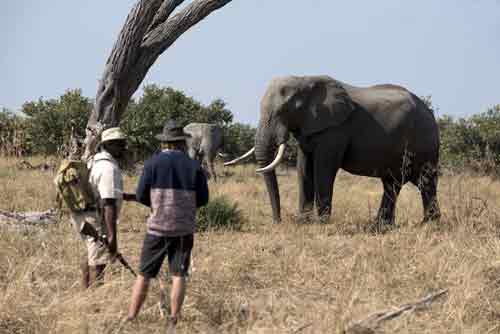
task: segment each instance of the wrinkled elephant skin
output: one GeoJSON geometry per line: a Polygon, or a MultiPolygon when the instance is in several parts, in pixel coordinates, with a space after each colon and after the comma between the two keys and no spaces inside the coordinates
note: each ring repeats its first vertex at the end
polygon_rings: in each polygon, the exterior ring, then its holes
{"type": "MultiPolygon", "coordinates": [[[[290,76],[272,80],[261,101],[261,113],[255,141],[255,156],[261,168],[270,164],[273,159],[276,147],[287,141],[289,134],[293,135],[299,143],[297,167],[299,195],[299,213],[307,214],[316,206],[317,214],[324,217],[331,215],[334,181],[340,167],[352,174],[381,178],[384,191],[377,217],[378,222],[394,224],[396,200],[402,185],[409,181],[420,189],[424,210],[424,221],[439,218],[440,214],[436,193],[438,180],[439,140],[439,131],[434,115],[422,100],[406,89],[395,85],[379,85],[363,88],[351,86],[327,76],[312,76],[300,77],[290,76]]],[[[281,220],[279,190],[275,173],[271,169],[264,176],[272,207],[274,222],[281,220]]]]}

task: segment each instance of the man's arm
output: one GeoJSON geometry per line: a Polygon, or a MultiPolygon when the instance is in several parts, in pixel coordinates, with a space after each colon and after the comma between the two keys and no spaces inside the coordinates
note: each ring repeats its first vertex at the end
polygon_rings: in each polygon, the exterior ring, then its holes
{"type": "Polygon", "coordinates": [[[104,164],[100,168],[100,176],[98,177],[97,188],[99,195],[102,212],[101,218],[106,228],[106,235],[109,245],[109,250],[112,255],[115,255],[118,249],[117,234],[116,224],[118,219],[117,200],[122,197],[123,190],[119,185],[122,183],[121,178],[121,171],[108,161],[103,161],[98,163],[104,164]]]}
{"type": "Polygon", "coordinates": [[[108,242],[111,255],[116,255],[118,247],[116,223],[117,223],[117,210],[116,199],[108,198],[102,200],[103,204],[103,217],[107,231],[106,235],[108,242]]]}
{"type": "Polygon", "coordinates": [[[152,173],[150,165],[148,162],[146,162],[141,176],[137,187],[136,196],[136,200],[144,205],[149,207],[151,206],[150,199],[150,193],[152,182],[152,173]]]}

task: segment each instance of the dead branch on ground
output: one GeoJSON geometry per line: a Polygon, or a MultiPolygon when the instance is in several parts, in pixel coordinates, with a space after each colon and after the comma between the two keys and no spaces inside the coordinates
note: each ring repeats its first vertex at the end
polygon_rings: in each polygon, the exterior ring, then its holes
{"type": "Polygon", "coordinates": [[[31,170],[49,171],[55,169],[55,165],[53,164],[45,163],[45,162],[35,165],[31,164],[28,160],[22,160],[17,163],[17,167],[22,170],[24,169],[31,170]]]}
{"type": "Polygon", "coordinates": [[[56,210],[53,208],[45,211],[40,212],[36,211],[30,212],[21,212],[19,213],[0,210],[0,222],[3,223],[12,224],[35,225],[39,226],[44,225],[51,224],[56,222],[56,210]]]}
{"type": "Polygon", "coordinates": [[[412,312],[426,307],[437,298],[447,293],[449,289],[445,289],[432,293],[421,299],[415,302],[402,305],[394,309],[377,312],[370,315],[366,318],[348,325],[344,332],[346,334],[375,334],[377,329],[383,321],[392,319],[406,312],[412,312]]]}

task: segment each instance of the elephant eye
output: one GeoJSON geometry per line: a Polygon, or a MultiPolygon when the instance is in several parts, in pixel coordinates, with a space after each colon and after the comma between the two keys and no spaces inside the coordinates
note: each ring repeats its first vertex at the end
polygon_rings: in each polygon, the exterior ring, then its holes
{"type": "Polygon", "coordinates": [[[281,87],[279,91],[281,96],[286,96],[287,92],[287,91],[286,87],[281,87]]]}

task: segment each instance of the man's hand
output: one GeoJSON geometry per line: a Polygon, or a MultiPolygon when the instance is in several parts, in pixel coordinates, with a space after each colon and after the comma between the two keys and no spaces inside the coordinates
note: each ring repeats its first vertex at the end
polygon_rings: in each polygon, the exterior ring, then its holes
{"type": "Polygon", "coordinates": [[[137,201],[136,196],[136,194],[130,193],[123,193],[123,200],[126,201],[137,201]]]}
{"type": "Polygon", "coordinates": [[[117,213],[116,199],[104,199],[103,202],[104,217],[104,222],[106,226],[107,231],[106,235],[108,243],[108,248],[110,253],[113,259],[115,257],[118,249],[117,240],[117,231],[116,227],[117,213]]]}
{"type": "Polygon", "coordinates": [[[111,237],[107,237],[108,244],[108,248],[111,256],[113,258],[117,255],[118,247],[116,238],[111,237]]]}

